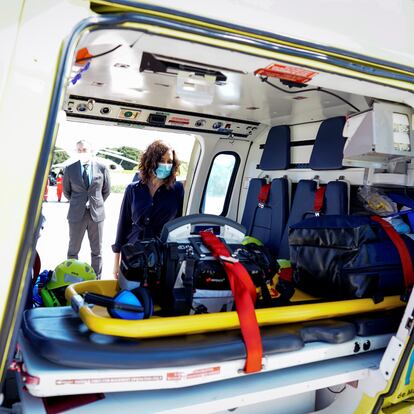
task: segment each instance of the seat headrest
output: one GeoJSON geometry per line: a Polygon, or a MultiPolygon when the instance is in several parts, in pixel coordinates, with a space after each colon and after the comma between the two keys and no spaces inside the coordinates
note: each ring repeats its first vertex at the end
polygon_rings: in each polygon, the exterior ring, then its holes
{"type": "Polygon", "coordinates": [[[310,168],[314,170],[334,170],[342,168],[343,150],[345,142],[345,138],[343,136],[343,130],[345,123],[345,119],[344,115],[339,117],[336,117],[325,120],[320,124],[311,155],[309,165],[310,168]]]}
{"type": "Polygon", "coordinates": [[[290,130],[289,126],[283,125],[281,126],[276,126],[271,128],[268,134],[267,139],[263,151],[259,166],[260,169],[265,171],[274,170],[283,170],[289,168],[290,162],[290,130]]]}

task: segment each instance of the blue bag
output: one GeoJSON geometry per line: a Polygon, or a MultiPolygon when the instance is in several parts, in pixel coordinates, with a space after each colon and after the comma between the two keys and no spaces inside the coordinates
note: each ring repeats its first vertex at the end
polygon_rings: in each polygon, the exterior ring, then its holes
{"type": "MultiPolygon", "coordinates": [[[[289,236],[290,253],[293,269],[293,281],[298,288],[315,296],[332,299],[344,299],[368,297],[379,298],[388,295],[403,294],[406,289],[400,255],[394,243],[380,224],[367,216],[353,216],[327,215],[306,219],[290,227],[289,236]]],[[[414,253],[414,241],[406,235],[400,235],[408,250],[411,261],[414,253]]]]}

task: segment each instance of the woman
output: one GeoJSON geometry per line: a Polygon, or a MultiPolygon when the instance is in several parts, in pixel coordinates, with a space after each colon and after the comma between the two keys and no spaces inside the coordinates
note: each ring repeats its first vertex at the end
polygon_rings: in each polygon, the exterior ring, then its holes
{"type": "Polygon", "coordinates": [[[182,215],[184,191],[182,183],[176,181],[176,177],[180,163],[176,156],[175,151],[167,144],[162,141],[158,140],[150,144],[140,159],[139,170],[140,177],[139,181],[133,182],[127,186],[121,207],[115,244],[111,247],[115,254],[113,274],[117,278],[119,271],[121,247],[127,243],[133,243],[139,240],[159,236],[165,223],[174,218],[182,215]]]}

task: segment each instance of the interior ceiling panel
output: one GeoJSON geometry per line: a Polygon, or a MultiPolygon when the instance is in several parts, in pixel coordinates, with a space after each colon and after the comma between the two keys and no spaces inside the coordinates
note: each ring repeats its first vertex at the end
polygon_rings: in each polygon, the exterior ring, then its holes
{"type": "MultiPolygon", "coordinates": [[[[171,110],[186,111],[254,121],[269,124],[284,122],[299,122],[308,120],[310,113],[317,119],[326,116],[342,115],[350,112],[351,108],[336,97],[319,92],[305,92],[312,87],[311,83],[298,94],[287,94],[265,84],[253,73],[256,69],[267,66],[270,62],[264,59],[204,46],[148,35],[133,31],[121,30],[102,30],[89,33],[82,38],[77,50],[86,47],[91,55],[103,55],[92,59],[87,68],[86,61],[73,65],[71,79],[81,75],[75,84],[70,83],[67,94],[165,108],[171,110]],[[207,76],[197,76],[193,79],[185,79],[188,73],[170,69],[167,73],[156,73],[140,70],[143,52],[168,60],[219,72],[225,76],[226,81],[216,82],[207,76]],[[210,81],[205,84],[193,86],[192,82],[202,82],[206,79],[210,81]],[[186,93],[185,88],[195,88],[199,92],[186,93]],[[307,118],[302,120],[302,114],[307,114],[307,118]]],[[[284,85],[277,79],[269,79],[273,83],[287,91],[298,90],[284,85]]],[[[346,100],[352,100],[352,95],[342,92],[335,92],[346,100]]]]}

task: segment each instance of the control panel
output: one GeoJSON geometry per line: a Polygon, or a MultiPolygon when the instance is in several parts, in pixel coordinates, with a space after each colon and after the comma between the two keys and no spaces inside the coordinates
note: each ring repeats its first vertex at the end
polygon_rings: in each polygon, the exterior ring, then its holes
{"type": "Polygon", "coordinates": [[[64,110],[69,118],[78,118],[105,121],[120,125],[125,124],[142,128],[148,126],[171,129],[186,130],[190,132],[206,132],[237,137],[247,137],[256,131],[260,124],[259,122],[240,120],[231,118],[223,118],[212,115],[196,114],[191,112],[177,111],[168,109],[129,104],[113,101],[75,96],[70,96],[65,103],[64,110]]]}

